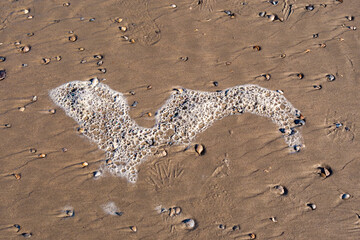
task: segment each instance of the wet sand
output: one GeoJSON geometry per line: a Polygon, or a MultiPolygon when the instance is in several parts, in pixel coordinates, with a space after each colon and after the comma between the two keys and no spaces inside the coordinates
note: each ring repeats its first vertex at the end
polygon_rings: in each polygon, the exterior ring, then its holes
{"type": "Polygon", "coordinates": [[[312,8],[307,1],[284,0],[275,5],[265,1],[182,1],[69,1],[69,7],[60,1],[1,1],[0,6],[0,56],[6,57],[0,64],[1,76],[5,76],[0,82],[0,138],[0,239],[22,239],[29,232],[34,239],[250,239],[256,235],[256,239],[356,239],[360,232],[360,191],[358,187],[360,163],[358,134],[359,70],[359,45],[358,29],[360,14],[360,2],[353,0],[315,2],[312,8]],[[139,166],[136,185],[109,175],[95,180],[92,174],[106,158],[104,152],[77,131],[78,125],[50,100],[48,94],[50,90],[73,80],[87,80],[98,77],[111,88],[126,95],[128,103],[139,102],[129,112],[140,126],[151,127],[155,124],[154,114],[165,102],[173,88],[180,86],[193,90],[214,91],[245,84],[256,84],[272,90],[282,90],[285,96],[306,118],[306,125],[300,129],[306,146],[298,153],[290,154],[276,125],[265,118],[248,114],[224,118],[199,135],[188,150],[184,151],[185,146],[167,146],[167,156],[153,156],[139,166]],[[206,150],[204,155],[198,155],[193,148],[195,144],[203,144],[206,150]],[[185,229],[184,219],[194,219],[195,228],[185,229]],[[93,57],[99,54],[103,56],[103,64],[98,66],[99,59],[93,57]],[[180,214],[173,213],[172,207],[181,207],[180,214]],[[328,82],[327,74],[332,74],[336,80],[328,82]],[[270,80],[266,81],[261,74],[270,74],[270,80]],[[341,194],[349,194],[349,199],[341,199],[341,194]],[[68,41],[75,33],[77,41],[68,41]],[[126,26],[125,33],[118,28],[126,26]],[[345,16],[353,16],[352,22],[345,16]],[[258,15],[265,11],[264,18],[258,15]]]}

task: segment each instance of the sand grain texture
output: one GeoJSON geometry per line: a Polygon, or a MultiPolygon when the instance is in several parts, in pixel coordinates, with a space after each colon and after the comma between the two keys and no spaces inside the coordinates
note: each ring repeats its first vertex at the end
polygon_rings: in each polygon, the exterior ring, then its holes
{"type": "Polygon", "coordinates": [[[248,233],[255,233],[258,239],[356,239],[360,235],[359,144],[359,32],[350,28],[359,26],[360,2],[355,0],[332,1],[315,1],[312,12],[305,9],[309,2],[300,0],[284,0],[275,5],[265,1],[222,1],[216,0],[190,1],[71,1],[69,6],[64,6],[62,1],[5,1],[0,2],[0,56],[7,57],[0,65],[0,70],[6,70],[6,78],[0,81],[0,239],[20,239],[22,233],[32,233],[32,239],[249,239],[248,233]],[[256,84],[268,89],[284,91],[284,96],[306,116],[306,125],[301,128],[306,147],[296,154],[290,154],[277,127],[267,119],[249,114],[228,117],[214,123],[210,128],[198,135],[192,144],[203,144],[206,150],[204,155],[198,155],[192,148],[185,152],[183,146],[167,146],[139,166],[137,184],[130,184],[123,178],[107,176],[94,180],[93,174],[105,160],[105,153],[77,131],[78,125],[50,100],[48,91],[74,80],[87,80],[93,77],[106,78],[103,83],[125,95],[130,106],[136,100],[136,107],[131,107],[129,114],[140,126],[151,127],[155,124],[154,114],[169,97],[172,89],[177,86],[204,91],[214,91],[245,84],[256,84]],[[326,178],[319,176],[317,167],[330,166],[333,174],[326,178]],[[122,214],[107,214],[102,207],[111,202],[122,214]],[[277,15],[280,20],[272,21],[258,14],[263,11],[277,15]],[[194,230],[185,229],[184,219],[194,219],[196,223],[194,230]],[[281,196],[273,189],[277,184],[287,188],[287,194],[281,196]],[[181,207],[181,213],[170,217],[168,208],[181,207]],[[337,78],[332,83],[326,80],[326,74],[332,74],[337,78]],[[27,45],[31,46],[30,52],[22,53],[20,48],[27,45]],[[344,192],[351,195],[346,201],[339,198],[344,192]],[[261,74],[271,74],[271,80],[265,81],[261,74]],[[98,53],[103,56],[102,65],[98,67],[98,53]],[[74,34],[78,36],[73,43],[67,39],[74,34]],[[42,58],[52,59],[47,65],[42,64],[42,58]],[[308,202],[316,205],[315,211],[307,207],[308,202]],[[232,19],[224,10],[228,10],[236,16],[232,19]],[[119,30],[120,26],[127,26],[126,33],[119,30]],[[322,85],[321,90],[315,90],[314,85],[322,85]],[[113,22],[117,18],[123,18],[121,23],[113,22]],[[297,73],[303,73],[303,80],[297,77],[297,73]],[[355,16],[350,22],[345,16],[355,16]],[[22,226],[18,232],[14,224],[22,226]],[[220,224],[226,225],[225,229],[218,228],[220,224]],[[252,46],[261,46],[259,52],[252,46]],[[33,96],[37,96],[37,101],[32,102],[33,96]],[[98,68],[106,68],[105,74],[98,68]],[[24,9],[31,9],[24,15],[24,9]]]}

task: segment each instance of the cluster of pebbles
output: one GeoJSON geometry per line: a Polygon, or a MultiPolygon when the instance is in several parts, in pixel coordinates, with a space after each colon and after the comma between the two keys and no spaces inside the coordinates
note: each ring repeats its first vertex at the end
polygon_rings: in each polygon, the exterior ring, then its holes
{"type": "MultiPolygon", "coordinates": [[[[247,112],[270,118],[278,127],[288,145],[292,151],[299,151],[303,145],[301,135],[297,128],[306,123],[304,118],[280,92],[270,90],[254,85],[245,85],[232,87],[222,91],[212,92],[204,92],[181,88],[174,89],[169,99],[155,114],[156,122],[152,128],[145,128],[138,125],[129,115],[129,106],[123,94],[113,90],[95,78],[88,81],[76,81],[65,84],[50,91],[50,97],[60,107],[65,110],[66,114],[76,120],[80,126],[81,133],[98,144],[99,148],[106,151],[106,156],[108,160],[94,176],[99,177],[105,171],[121,177],[125,177],[130,182],[135,183],[137,179],[137,173],[136,166],[142,162],[149,156],[155,154],[160,147],[166,145],[175,145],[190,144],[197,134],[204,131],[216,121],[230,115],[239,115],[247,112]]],[[[203,153],[200,144],[197,148],[198,155],[203,153]]]]}

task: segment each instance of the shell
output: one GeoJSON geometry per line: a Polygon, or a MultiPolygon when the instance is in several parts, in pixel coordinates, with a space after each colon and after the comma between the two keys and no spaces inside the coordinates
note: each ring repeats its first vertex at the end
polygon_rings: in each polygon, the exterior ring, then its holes
{"type": "Polygon", "coordinates": [[[32,233],[22,233],[21,236],[23,236],[25,238],[30,238],[32,235],[32,233]]]}
{"type": "Polygon", "coordinates": [[[266,12],[264,10],[263,12],[259,12],[258,16],[259,15],[261,17],[265,17],[266,16],[266,12]]]}
{"type": "Polygon", "coordinates": [[[204,155],[205,151],[205,149],[204,145],[200,144],[195,144],[194,148],[196,153],[200,156],[203,155],[204,155]]]}
{"type": "Polygon", "coordinates": [[[101,60],[97,62],[97,64],[98,66],[102,66],[103,65],[103,61],[101,60]]]}
{"type": "Polygon", "coordinates": [[[40,158],[45,158],[47,155],[44,153],[42,153],[37,156],[40,158]]]}
{"type": "Polygon", "coordinates": [[[276,224],[277,220],[276,217],[270,217],[269,219],[273,222],[275,222],[276,224]]]}
{"type": "Polygon", "coordinates": [[[180,207],[176,207],[174,208],[175,210],[175,214],[178,215],[181,213],[182,209],[180,207]]]}
{"type": "Polygon", "coordinates": [[[100,171],[97,171],[93,172],[93,177],[96,178],[100,177],[102,174],[102,172],[100,171]]]}
{"type": "Polygon", "coordinates": [[[254,233],[250,233],[249,235],[250,239],[256,239],[256,234],[254,233]]]}
{"type": "Polygon", "coordinates": [[[349,21],[353,21],[354,19],[354,17],[352,16],[346,16],[345,18],[349,21]]]}
{"type": "Polygon", "coordinates": [[[326,44],[324,43],[322,43],[318,45],[322,48],[325,48],[326,46],[326,44]]]}
{"type": "Polygon", "coordinates": [[[152,89],[152,85],[148,85],[147,87],[147,91],[148,90],[152,89]]]}
{"type": "Polygon", "coordinates": [[[233,231],[240,230],[240,226],[238,225],[234,225],[232,228],[233,231]]]}
{"type": "Polygon", "coordinates": [[[317,168],[318,172],[317,172],[321,177],[326,178],[330,176],[331,176],[332,172],[331,168],[329,167],[325,167],[325,166],[323,167],[319,167],[317,168]]]}
{"type": "Polygon", "coordinates": [[[46,65],[50,63],[51,61],[51,59],[49,58],[42,58],[41,63],[44,65],[46,65]]]}
{"type": "Polygon", "coordinates": [[[176,212],[175,214],[175,208],[169,208],[169,216],[171,217],[175,216],[176,212]]]}
{"type": "Polygon", "coordinates": [[[69,38],[68,36],[68,40],[71,42],[73,42],[77,41],[78,38],[76,34],[73,35],[72,34],[69,38]]]}
{"type": "Polygon", "coordinates": [[[62,5],[65,7],[67,7],[71,5],[69,4],[71,3],[67,2],[62,5]]]}
{"type": "Polygon", "coordinates": [[[328,81],[330,82],[335,81],[336,77],[332,74],[328,74],[325,76],[327,80],[328,81]]]}
{"type": "Polygon", "coordinates": [[[31,102],[35,102],[39,99],[38,98],[37,96],[33,96],[31,99],[31,102]]]}
{"type": "Polygon", "coordinates": [[[21,173],[17,173],[12,175],[18,180],[22,179],[21,178],[21,173]]]}
{"type": "Polygon", "coordinates": [[[122,26],[118,28],[123,32],[126,32],[127,31],[127,27],[126,26],[122,26]]]}
{"type": "Polygon", "coordinates": [[[137,232],[137,227],[135,226],[131,226],[129,227],[132,232],[135,233],[137,232]]]}
{"type": "Polygon", "coordinates": [[[312,4],[305,6],[305,9],[308,11],[313,11],[314,9],[314,5],[310,5],[312,4]]]}
{"type": "Polygon", "coordinates": [[[222,224],[220,224],[219,223],[218,228],[224,230],[226,229],[226,225],[222,224]]]}
{"type": "Polygon", "coordinates": [[[177,8],[177,5],[175,4],[171,4],[170,7],[173,8],[177,8]]]}
{"type": "Polygon", "coordinates": [[[26,108],[25,107],[24,105],[23,107],[19,107],[18,110],[22,112],[24,112],[26,108]]]}
{"type": "Polygon", "coordinates": [[[99,68],[98,70],[103,73],[106,73],[107,72],[106,68],[99,68]]]}
{"type": "Polygon", "coordinates": [[[322,85],[313,85],[313,88],[317,90],[321,90],[322,89],[322,85]]]}
{"type": "Polygon", "coordinates": [[[15,232],[19,232],[21,230],[21,226],[19,224],[15,224],[12,226],[18,230],[15,232]]]}
{"type": "Polygon", "coordinates": [[[98,85],[100,81],[99,80],[98,78],[92,78],[88,81],[90,81],[90,85],[94,87],[98,85]]]}
{"type": "Polygon", "coordinates": [[[34,36],[34,33],[32,32],[28,33],[27,34],[28,37],[34,36]]]}
{"type": "Polygon", "coordinates": [[[269,81],[271,79],[271,75],[269,74],[262,74],[261,76],[265,79],[263,80],[269,81]]]}
{"type": "Polygon", "coordinates": [[[319,36],[319,34],[313,34],[313,38],[318,38],[319,36]]]}
{"type": "Polygon", "coordinates": [[[260,51],[261,49],[261,47],[257,45],[256,45],[252,47],[254,49],[252,50],[260,51]]]}
{"type": "Polygon", "coordinates": [[[114,19],[114,22],[119,23],[121,23],[123,20],[123,18],[118,17],[114,19]]]}
{"type": "Polygon", "coordinates": [[[53,58],[56,60],[59,61],[63,60],[62,59],[62,57],[61,56],[57,56],[53,58]]]}
{"type": "Polygon", "coordinates": [[[83,47],[78,48],[79,51],[84,51],[86,49],[83,47]]]}
{"type": "Polygon", "coordinates": [[[282,54],[281,53],[280,58],[285,58],[286,56],[286,54],[282,54]]]}
{"type": "Polygon", "coordinates": [[[56,113],[56,109],[51,109],[47,111],[51,114],[55,114],[56,113]]]}
{"type": "Polygon", "coordinates": [[[20,49],[20,52],[23,53],[27,53],[31,50],[31,46],[29,45],[24,45],[26,46],[22,46],[20,49]]]}
{"type": "Polygon", "coordinates": [[[26,18],[29,19],[33,19],[35,17],[31,15],[30,15],[26,18]]]}
{"type": "Polygon", "coordinates": [[[342,200],[346,200],[350,198],[351,197],[350,194],[346,193],[342,194],[341,193],[340,197],[342,200]]]}
{"type": "Polygon", "coordinates": [[[190,219],[186,219],[182,220],[181,224],[183,228],[187,230],[191,230],[195,229],[196,225],[196,223],[194,219],[188,218],[190,219]]]}
{"type": "Polygon", "coordinates": [[[315,204],[311,203],[307,203],[306,206],[308,206],[311,210],[315,210],[317,207],[315,204]]]}
{"type": "Polygon", "coordinates": [[[88,162],[86,162],[86,161],[82,163],[82,167],[87,167],[89,165],[88,162]]]}
{"type": "Polygon", "coordinates": [[[6,70],[0,70],[0,81],[5,79],[6,77],[6,70]]]}
{"type": "Polygon", "coordinates": [[[303,79],[304,78],[304,74],[303,73],[299,73],[296,75],[299,79],[303,79]]]}
{"type": "Polygon", "coordinates": [[[280,185],[275,185],[273,188],[277,194],[282,195],[286,195],[287,193],[287,189],[284,187],[280,185]]]}
{"type": "Polygon", "coordinates": [[[8,123],[3,125],[5,126],[3,127],[7,128],[11,128],[12,125],[8,123]]]}
{"type": "Polygon", "coordinates": [[[104,58],[103,55],[99,54],[97,54],[92,57],[94,58],[100,60],[104,58]]]}
{"type": "Polygon", "coordinates": [[[34,148],[30,148],[29,151],[31,153],[36,153],[38,151],[34,148]]]}
{"type": "Polygon", "coordinates": [[[80,133],[84,133],[85,131],[85,129],[81,127],[76,130],[80,133]]]}
{"type": "Polygon", "coordinates": [[[130,39],[129,42],[131,43],[135,43],[135,39],[130,39]]]}
{"type": "Polygon", "coordinates": [[[2,56],[0,56],[0,62],[4,62],[6,59],[6,57],[2,56]]]}

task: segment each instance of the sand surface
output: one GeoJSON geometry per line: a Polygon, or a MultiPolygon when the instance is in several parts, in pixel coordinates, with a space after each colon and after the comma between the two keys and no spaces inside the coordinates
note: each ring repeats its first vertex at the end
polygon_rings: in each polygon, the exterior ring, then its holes
{"type": "Polygon", "coordinates": [[[31,233],[31,239],[249,239],[252,232],[257,239],[358,239],[360,235],[360,195],[359,90],[359,30],[352,30],[360,24],[360,0],[334,1],[280,0],[277,6],[262,0],[247,1],[193,0],[183,1],[97,0],[69,1],[70,6],[63,6],[65,1],[1,0],[0,5],[0,55],[6,58],[0,65],[4,78],[0,83],[0,239],[20,239],[31,233]],[[164,148],[166,156],[159,154],[150,158],[138,167],[139,176],[135,185],[122,178],[107,176],[95,180],[92,174],[105,160],[105,153],[77,131],[78,125],[50,100],[48,94],[50,90],[70,81],[87,80],[97,76],[111,88],[126,95],[129,105],[136,101],[138,106],[131,108],[130,114],[140,126],[151,127],[155,122],[154,113],[163,105],[173,88],[178,86],[205,91],[214,91],[244,84],[256,84],[272,90],[282,90],[285,96],[306,118],[306,125],[301,128],[305,146],[299,153],[291,154],[275,124],[265,118],[249,114],[228,117],[218,122],[197,137],[188,150],[184,151],[185,146],[169,146],[164,148]],[[195,219],[195,229],[183,229],[183,219],[195,219]],[[194,150],[194,144],[203,144],[207,151],[200,157],[194,150]],[[331,174],[327,177],[320,176],[318,167],[328,168],[331,174]],[[278,19],[274,21],[258,15],[264,11],[267,15],[276,14],[278,19]],[[174,215],[168,210],[173,207],[181,207],[181,212],[174,215]],[[286,194],[280,195],[276,185],[286,187],[286,194]],[[103,63],[100,67],[94,55],[103,55],[103,63]],[[327,82],[326,74],[335,75],[335,81],[327,82]],[[271,74],[271,80],[265,81],[261,74],[271,74]],[[74,34],[78,37],[73,43],[68,39],[74,34]],[[347,199],[339,198],[344,193],[349,194],[347,199]],[[126,33],[118,29],[125,25],[126,33]],[[43,65],[43,58],[51,61],[43,65]],[[355,17],[350,22],[345,16],[355,17]],[[120,23],[116,22],[117,17],[124,20],[120,23]],[[136,226],[136,232],[131,230],[130,226],[136,226]],[[27,53],[25,46],[31,46],[27,53]],[[106,69],[105,74],[98,69],[106,69]],[[323,87],[317,90],[314,85],[323,87]],[[85,161],[90,165],[83,167],[85,161]]]}

